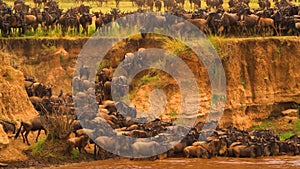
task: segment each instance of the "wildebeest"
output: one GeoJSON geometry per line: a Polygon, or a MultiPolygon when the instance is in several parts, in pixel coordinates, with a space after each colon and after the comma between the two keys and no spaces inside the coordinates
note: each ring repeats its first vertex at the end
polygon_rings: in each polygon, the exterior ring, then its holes
{"type": "Polygon", "coordinates": [[[45,134],[46,135],[47,135],[47,131],[43,122],[43,117],[39,116],[37,116],[28,121],[21,121],[21,124],[15,136],[15,140],[19,135],[21,133],[23,140],[24,144],[26,140],[27,145],[31,145],[30,144],[28,140],[28,135],[30,131],[37,131],[38,129],[38,133],[36,139],[36,143],[38,140],[38,138],[40,134],[41,130],[43,130],[45,134]],[[25,136],[24,134],[25,131],[25,136]]]}
{"type": "Polygon", "coordinates": [[[93,14],[94,14],[96,18],[95,23],[95,29],[96,31],[100,29],[103,25],[104,24],[102,18],[102,13],[100,12],[93,12],[93,14]]]}
{"type": "Polygon", "coordinates": [[[30,14],[26,15],[25,14],[24,20],[26,27],[27,31],[29,28],[33,28],[34,32],[35,33],[36,33],[38,26],[37,17],[33,15],[28,15],[30,14]]]}
{"type": "Polygon", "coordinates": [[[14,13],[13,14],[11,10],[8,14],[6,14],[1,18],[2,20],[3,25],[2,26],[2,34],[5,38],[6,37],[10,35],[11,35],[12,29],[18,29],[19,36],[22,36],[20,35],[25,34],[26,26],[24,22],[24,12],[20,11],[14,13]]]}
{"type": "Polygon", "coordinates": [[[259,0],[258,2],[259,6],[261,9],[270,8],[271,4],[269,0],[259,0]]]}
{"type": "Polygon", "coordinates": [[[53,31],[55,24],[55,23],[57,20],[57,18],[53,17],[49,12],[45,11],[43,11],[42,14],[42,26],[45,27],[45,32],[48,33],[50,26],[53,31]]]}
{"type": "Polygon", "coordinates": [[[82,33],[88,35],[88,28],[92,23],[92,17],[91,15],[87,13],[83,13],[79,19],[79,21],[83,29],[82,33]]]}
{"type": "Polygon", "coordinates": [[[0,119],[0,123],[2,126],[5,132],[7,133],[12,132],[10,133],[15,134],[16,126],[16,124],[14,122],[6,120],[0,119]]]}
{"type": "Polygon", "coordinates": [[[155,5],[156,12],[160,12],[161,10],[162,4],[161,0],[155,0],[154,3],[154,7],[155,5]]]}
{"type": "Polygon", "coordinates": [[[264,32],[264,35],[266,35],[268,31],[270,31],[271,28],[273,30],[273,34],[278,35],[278,33],[276,29],[274,24],[274,20],[270,18],[265,18],[261,17],[258,19],[257,28],[257,32],[261,34],[264,32]]]}
{"type": "Polygon", "coordinates": [[[223,0],[206,0],[207,7],[210,9],[212,8],[216,8],[216,9],[221,7],[223,4],[223,0]]]}
{"type": "Polygon", "coordinates": [[[68,153],[71,155],[74,148],[78,148],[79,152],[82,153],[84,151],[86,154],[87,152],[85,149],[85,148],[88,144],[89,143],[89,139],[88,135],[84,134],[78,137],[74,137],[67,140],[68,144],[68,153]]]}
{"type": "Polygon", "coordinates": [[[17,12],[21,11],[26,14],[27,13],[29,13],[29,10],[30,6],[26,4],[22,1],[15,1],[14,5],[14,9],[16,13],[17,12]]]}
{"type": "Polygon", "coordinates": [[[52,96],[52,88],[51,86],[47,86],[41,83],[35,82],[37,83],[33,83],[32,85],[33,91],[33,96],[37,96],[41,98],[43,98],[45,96],[49,98],[52,96]]]}
{"type": "Polygon", "coordinates": [[[226,12],[222,15],[221,20],[221,25],[224,29],[225,33],[227,34],[231,33],[231,31],[237,32],[236,30],[237,26],[237,22],[239,18],[238,14],[236,13],[228,13],[226,12]]]}

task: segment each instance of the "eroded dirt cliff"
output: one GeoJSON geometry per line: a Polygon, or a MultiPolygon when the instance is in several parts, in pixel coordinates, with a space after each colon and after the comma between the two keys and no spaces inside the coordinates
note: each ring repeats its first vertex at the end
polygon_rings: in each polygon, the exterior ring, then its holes
{"type": "Polygon", "coordinates": [[[26,92],[24,89],[24,76],[22,72],[18,70],[11,66],[12,63],[16,56],[1,52],[0,55],[0,63],[1,61],[0,68],[0,117],[4,119],[8,119],[13,120],[22,119],[25,117],[31,117],[37,113],[34,109],[29,100],[26,92]]]}
{"type": "MultiPolygon", "coordinates": [[[[227,85],[227,98],[226,107],[220,123],[221,126],[227,126],[231,124],[241,128],[248,128],[259,123],[263,120],[271,116],[276,116],[277,113],[290,108],[295,108],[300,102],[300,73],[299,69],[300,61],[300,42],[299,38],[263,38],[230,40],[224,39],[212,39],[212,42],[216,48],[222,61],[226,75],[227,85]]],[[[60,39],[17,39],[15,40],[0,40],[1,47],[19,57],[12,58],[10,61],[14,68],[22,71],[26,76],[35,76],[37,80],[47,84],[54,85],[54,94],[58,94],[59,90],[63,89],[66,92],[71,92],[71,81],[77,56],[87,39],[76,39],[72,40],[60,39]]],[[[110,50],[106,56],[111,66],[116,67],[127,52],[133,52],[142,47],[146,48],[153,47],[162,47],[163,43],[161,39],[133,39],[126,42],[128,43],[121,43],[110,50]]],[[[187,64],[198,79],[198,84],[202,94],[201,104],[205,109],[209,109],[210,93],[210,86],[207,72],[202,63],[197,63],[198,59],[187,51],[179,54],[187,64]]],[[[10,106],[2,107],[12,112],[20,112],[26,109],[27,102],[21,102],[20,99],[26,100],[25,89],[20,96],[14,95],[13,100],[10,100],[10,106]]],[[[19,90],[23,90],[20,86],[14,89],[14,87],[1,69],[1,76],[4,81],[0,83],[3,87],[0,89],[8,89],[12,91],[19,90]]],[[[20,83],[23,76],[19,71],[13,70],[13,79],[17,79],[20,83]]],[[[152,90],[147,87],[140,87],[144,90],[152,90]]],[[[172,105],[180,104],[173,100],[172,105]]],[[[175,89],[173,93],[177,97],[175,89]]],[[[5,101],[1,98],[0,103],[5,101]]],[[[146,91],[141,93],[145,95],[146,91]]]]}

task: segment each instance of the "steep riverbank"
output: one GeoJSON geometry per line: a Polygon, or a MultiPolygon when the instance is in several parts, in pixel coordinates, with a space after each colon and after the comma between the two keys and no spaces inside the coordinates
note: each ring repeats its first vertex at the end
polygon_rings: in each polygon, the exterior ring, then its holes
{"type": "MultiPolygon", "coordinates": [[[[239,39],[227,39],[211,38],[212,43],[218,52],[223,64],[226,76],[227,84],[227,101],[225,110],[220,125],[225,126],[232,124],[238,127],[247,128],[258,124],[271,115],[273,116],[284,110],[293,108],[300,103],[300,73],[297,65],[300,65],[300,39],[296,37],[291,37],[287,38],[261,38],[239,39]]],[[[74,66],[81,49],[88,39],[86,38],[80,38],[78,39],[0,39],[0,47],[10,54],[5,57],[10,57],[10,63],[13,67],[22,72],[27,76],[34,76],[39,81],[44,83],[53,85],[54,94],[58,94],[61,89],[67,92],[71,93],[71,80],[73,76],[74,66]]],[[[127,52],[133,52],[142,47],[146,48],[155,47],[162,48],[164,43],[162,39],[158,38],[152,39],[130,39],[123,42],[109,51],[106,56],[111,66],[116,67],[124,57],[127,52]]],[[[195,75],[198,80],[198,84],[201,91],[203,91],[202,105],[207,109],[209,107],[210,93],[210,86],[208,76],[203,64],[195,63],[195,56],[190,56],[188,52],[182,52],[178,54],[184,60],[195,75]]],[[[143,90],[147,90],[147,87],[142,86],[143,90]]],[[[169,78],[164,82],[168,82],[169,78]]]]}
{"type": "MultiPolygon", "coordinates": [[[[232,124],[237,127],[247,129],[253,126],[263,123],[266,119],[275,118],[281,118],[283,110],[294,109],[299,109],[300,97],[300,73],[299,69],[300,61],[300,38],[289,38],[226,39],[211,38],[212,43],[218,52],[223,64],[226,76],[227,84],[227,100],[225,110],[219,124],[222,127],[226,127],[232,124]]],[[[0,95],[0,112],[1,118],[15,120],[25,120],[36,114],[33,108],[30,104],[26,93],[23,89],[23,74],[26,76],[34,76],[39,81],[53,86],[53,94],[57,95],[61,89],[67,93],[71,93],[71,82],[77,57],[82,47],[88,39],[84,38],[80,39],[0,39],[0,47],[4,50],[0,55],[1,62],[5,64],[0,65],[0,82],[1,86],[0,95]]],[[[127,52],[132,52],[136,51],[140,48],[151,48],[155,47],[160,48],[164,46],[164,41],[158,37],[153,39],[129,39],[125,42],[121,42],[107,53],[105,58],[110,65],[115,68],[124,57],[127,52]]],[[[190,51],[182,51],[177,53],[185,62],[192,71],[197,79],[198,85],[202,93],[201,104],[203,107],[202,111],[208,110],[211,97],[209,79],[206,70],[202,63],[196,63],[197,59],[190,51]]],[[[138,79],[133,86],[139,86],[134,97],[132,102],[139,109],[147,109],[149,105],[139,103],[147,102],[149,98],[146,94],[153,90],[153,83],[144,84],[140,85],[138,79]]],[[[160,85],[170,82],[172,84],[166,86],[165,90],[169,95],[174,97],[169,106],[179,105],[178,94],[175,89],[176,85],[172,79],[168,76],[161,74],[164,78],[159,81],[160,85]]],[[[18,161],[28,158],[23,151],[27,149],[27,146],[14,147],[10,145],[6,151],[7,154],[15,153],[18,161]]],[[[293,124],[299,117],[296,113],[295,118],[289,119],[285,122],[292,120],[293,124]]],[[[29,161],[27,166],[31,166],[40,163],[29,161]]],[[[12,141],[16,145],[24,144],[19,140],[12,141]]],[[[142,77],[147,75],[145,73],[139,76],[142,77]]],[[[1,159],[3,162],[8,160],[1,159]]],[[[1,150],[0,154],[4,152],[1,150]]]]}

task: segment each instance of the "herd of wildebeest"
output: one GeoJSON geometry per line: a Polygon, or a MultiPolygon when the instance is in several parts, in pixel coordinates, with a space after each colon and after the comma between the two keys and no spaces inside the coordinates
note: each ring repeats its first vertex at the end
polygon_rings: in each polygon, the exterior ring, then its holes
{"type": "MultiPolygon", "coordinates": [[[[89,35],[89,26],[95,24],[95,30],[110,31],[107,29],[101,29],[106,25],[114,21],[122,27],[132,28],[134,23],[129,20],[130,16],[125,19],[125,16],[136,13],[143,13],[149,11],[156,11],[148,15],[155,15],[155,21],[149,22],[161,22],[158,24],[166,24],[160,21],[166,20],[165,14],[169,14],[184,18],[189,21],[205,33],[217,35],[251,36],[260,35],[299,35],[300,27],[299,7],[286,0],[274,0],[276,6],[272,7],[269,0],[258,0],[259,9],[253,9],[249,7],[250,0],[232,0],[228,1],[229,9],[224,11],[223,4],[223,0],[206,0],[207,8],[201,8],[201,0],[190,0],[190,4],[195,6],[192,11],[188,11],[184,10],[184,0],[133,0],[133,5],[137,6],[136,12],[121,12],[117,5],[108,12],[104,13],[100,11],[95,11],[91,12],[91,6],[82,4],[75,7],[70,8],[65,11],[59,7],[59,3],[54,0],[47,1],[37,0],[34,2],[44,2],[44,6],[40,5],[35,7],[31,7],[21,0],[15,0],[14,8],[1,1],[0,6],[1,15],[0,20],[0,27],[3,37],[21,35],[28,31],[36,32],[40,27],[46,34],[50,31],[59,30],[63,36],[70,32],[74,35],[79,34],[81,29],[83,34],[89,35]],[[165,13],[161,13],[162,8],[164,8],[165,13]],[[124,19],[118,21],[119,17],[124,19]]],[[[185,24],[179,23],[175,23],[174,27],[179,30],[184,29],[185,24]]],[[[117,0],[116,5],[120,2],[117,0]]],[[[154,25],[159,23],[152,23],[154,25]]]]}
{"type": "MultiPolygon", "coordinates": [[[[39,116],[28,120],[21,121],[17,131],[16,130],[16,124],[6,120],[0,120],[5,132],[12,132],[16,140],[21,133],[24,143],[30,144],[28,138],[29,131],[38,131],[36,142],[42,129],[46,135],[51,131],[47,127],[45,119],[51,120],[51,115],[73,118],[67,140],[67,147],[65,147],[65,152],[71,155],[74,149],[78,149],[80,153],[88,153],[85,148],[90,144],[94,144],[94,159],[103,159],[115,156],[114,154],[119,154],[131,158],[137,158],[150,157],[154,159],[165,157],[187,157],[210,158],[218,156],[239,157],[256,157],[286,155],[300,155],[300,138],[296,134],[285,140],[280,140],[278,135],[274,134],[269,130],[260,130],[252,131],[242,130],[231,126],[227,128],[215,128],[219,122],[213,119],[206,122],[199,122],[185,126],[180,125],[171,120],[167,120],[159,118],[148,120],[138,115],[139,114],[135,107],[127,104],[122,99],[124,95],[124,91],[128,86],[126,76],[112,77],[113,70],[110,68],[104,68],[97,73],[96,80],[91,78],[88,66],[81,66],[76,76],[72,79],[73,94],[66,94],[62,91],[57,95],[52,94],[52,87],[36,81],[31,77],[26,77],[24,83],[25,88],[31,102],[35,109],[39,112],[39,116]],[[114,97],[114,102],[112,98],[111,88],[113,87],[118,90],[114,97]],[[134,140],[126,139],[128,138],[134,138],[134,140]]],[[[67,130],[65,127],[60,130],[67,130]]]]}

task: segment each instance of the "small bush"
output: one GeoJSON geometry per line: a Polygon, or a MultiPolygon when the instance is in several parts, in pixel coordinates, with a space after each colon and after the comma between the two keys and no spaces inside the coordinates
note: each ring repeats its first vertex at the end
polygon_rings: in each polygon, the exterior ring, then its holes
{"type": "Polygon", "coordinates": [[[72,154],[73,159],[74,158],[78,158],[79,156],[79,151],[77,149],[73,149],[72,154]]]}
{"type": "Polygon", "coordinates": [[[39,140],[38,142],[33,145],[31,149],[32,149],[32,153],[35,154],[39,154],[42,150],[44,144],[46,140],[46,138],[39,140]]]}

